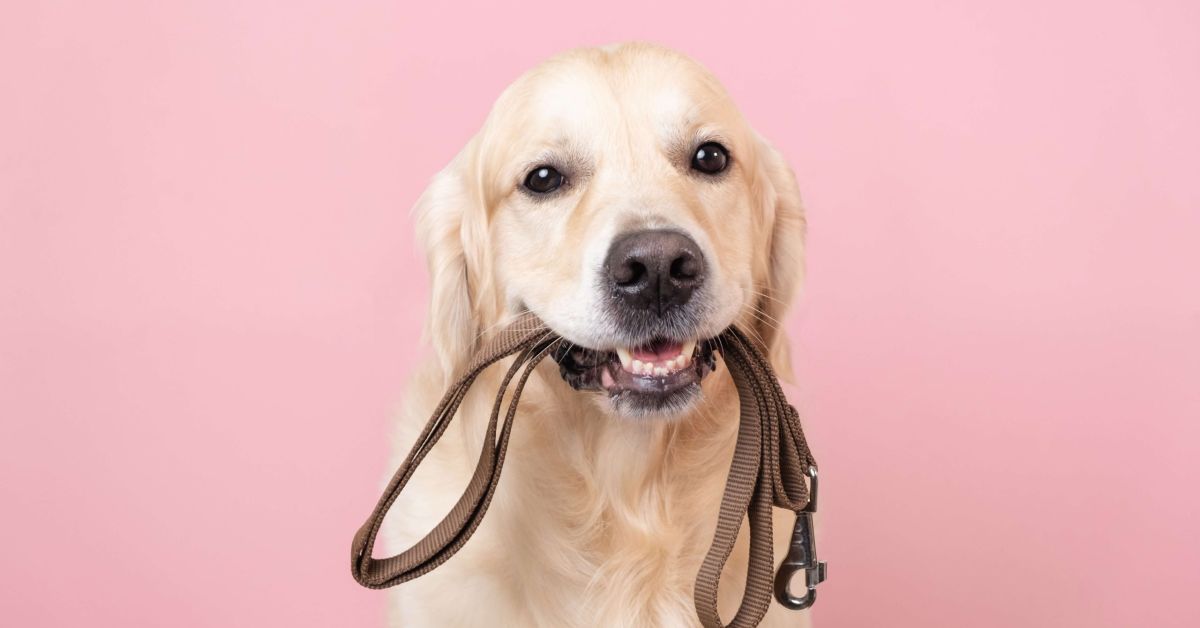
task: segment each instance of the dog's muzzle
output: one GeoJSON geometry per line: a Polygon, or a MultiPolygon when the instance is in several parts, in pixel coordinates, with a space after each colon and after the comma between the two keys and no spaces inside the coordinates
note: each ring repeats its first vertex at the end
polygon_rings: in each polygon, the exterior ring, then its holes
{"type": "Polygon", "coordinates": [[[717,367],[712,341],[694,341],[680,342],[657,340],[638,347],[619,349],[615,351],[598,351],[564,343],[552,353],[563,379],[576,390],[601,392],[607,394],[621,410],[635,414],[682,409],[700,394],[700,381],[717,367]]]}

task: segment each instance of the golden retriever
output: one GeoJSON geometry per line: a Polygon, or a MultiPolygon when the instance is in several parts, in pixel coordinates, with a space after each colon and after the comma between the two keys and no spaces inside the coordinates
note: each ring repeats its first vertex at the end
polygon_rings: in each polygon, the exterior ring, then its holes
{"type": "MultiPolygon", "coordinates": [[[[778,152],[752,130],[717,81],[701,65],[678,53],[644,43],[567,51],[522,76],[503,92],[478,133],[429,186],[414,209],[431,276],[432,297],[426,333],[435,355],[416,373],[397,437],[398,463],[433,408],[478,346],[515,314],[531,310],[572,345],[539,366],[524,395],[498,491],[483,524],[461,552],[434,572],[394,589],[390,614],[397,627],[698,627],[693,601],[693,581],[710,542],[734,444],[738,410],[737,392],[708,341],[734,322],[762,340],[780,374],[789,374],[787,342],[779,323],[801,280],[805,222],[794,177],[778,152]]],[[[421,537],[450,509],[470,477],[502,369],[496,368],[476,383],[453,426],[422,466],[384,528],[389,548],[399,550],[421,537]]],[[[721,613],[728,622],[740,600],[747,560],[744,532],[721,580],[721,613]]],[[[808,626],[808,616],[773,605],[761,626],[808,626]]],[[[776,559],[782,559],[794,515],[776,511],[776,559]]]]}

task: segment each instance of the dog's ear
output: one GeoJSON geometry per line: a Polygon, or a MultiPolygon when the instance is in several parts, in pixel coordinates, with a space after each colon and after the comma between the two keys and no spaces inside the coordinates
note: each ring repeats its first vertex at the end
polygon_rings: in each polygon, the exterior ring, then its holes
{"type": "Polygon", "coordinates": [[[789,343],[784,325],[786,314],[803,281],[805,269],[804,262],[804,246],[806,222],[798,187],[794,174],[778,150],[759,137],[759,188],[766,222],[769,256],[767,262],[765,277],[757,288],[760,292],[756,306],[758,308],[756,330],[765,343],[772,363],[779,375],[787,379],[792,377],[789,343]]]}
{"type": "Polygon", "coordinates": [[[431,182],[413,208],[418,239],[426,254],[431,290],[431,297],[425,332],[426,339],[432,346],[445,382],[449,382],[460,373],[473,353],[481,328],[478,309],[480,295],[476,294],[481,270],[478,266],[487,257],[482,249],[486,246],[486,226],[481,229],[476,225],[487,223],[477,170],[477,139],[473,139],[431,182]]]}

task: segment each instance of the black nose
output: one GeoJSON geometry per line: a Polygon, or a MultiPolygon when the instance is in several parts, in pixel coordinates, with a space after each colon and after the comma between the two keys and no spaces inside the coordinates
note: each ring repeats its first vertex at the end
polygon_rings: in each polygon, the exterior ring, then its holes
{"type": "Polygon", "coordinates": [[[653,311],[660,315],[670,309],[687,303],[695,289],[703,283],[705,271],[704,258],[696,242],[682,233],[666,230],[647,230],[626,234],[613,241],[605,265],[614,293],[629,308],[653,311]]]}

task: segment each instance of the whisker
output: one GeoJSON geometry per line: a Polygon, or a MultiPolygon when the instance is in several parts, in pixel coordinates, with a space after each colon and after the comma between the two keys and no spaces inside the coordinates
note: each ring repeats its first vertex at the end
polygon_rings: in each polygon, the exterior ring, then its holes
{"type": "Polygon", "coordinates": [[[785,306],[789,305],[788,303],[778,298],[760,290],[752,289],[751,292],[756,295],[766,299],[773,301],[778,304],[785,306]]]}
{"type": "MultiPolygon", "coordinates": [[[[743,330],[747,334],[752,336],[754,340],[756,340],[761,347],[766,347],[768,343],[766,341],[758,331],[756,328],[751,327],[743,330]]],[[[768,324],[763,321],[759,320],[764,324],[768,324]]]]}
{"type": "Polygon", "coordinates": [[[749,313],[757,322],[763,325],[772,331],[778,331],[781,327],[781,325],[760,312],[756,312],[752,310],[749,313]]]}
{"type": "Polygon", "coordinates": [[[757,315],[761,315],[763,321],[773,323],[773,328],[778,329],[783,326],[783,323],[755,305],[751,304],[751,311],[757,315]]]}

